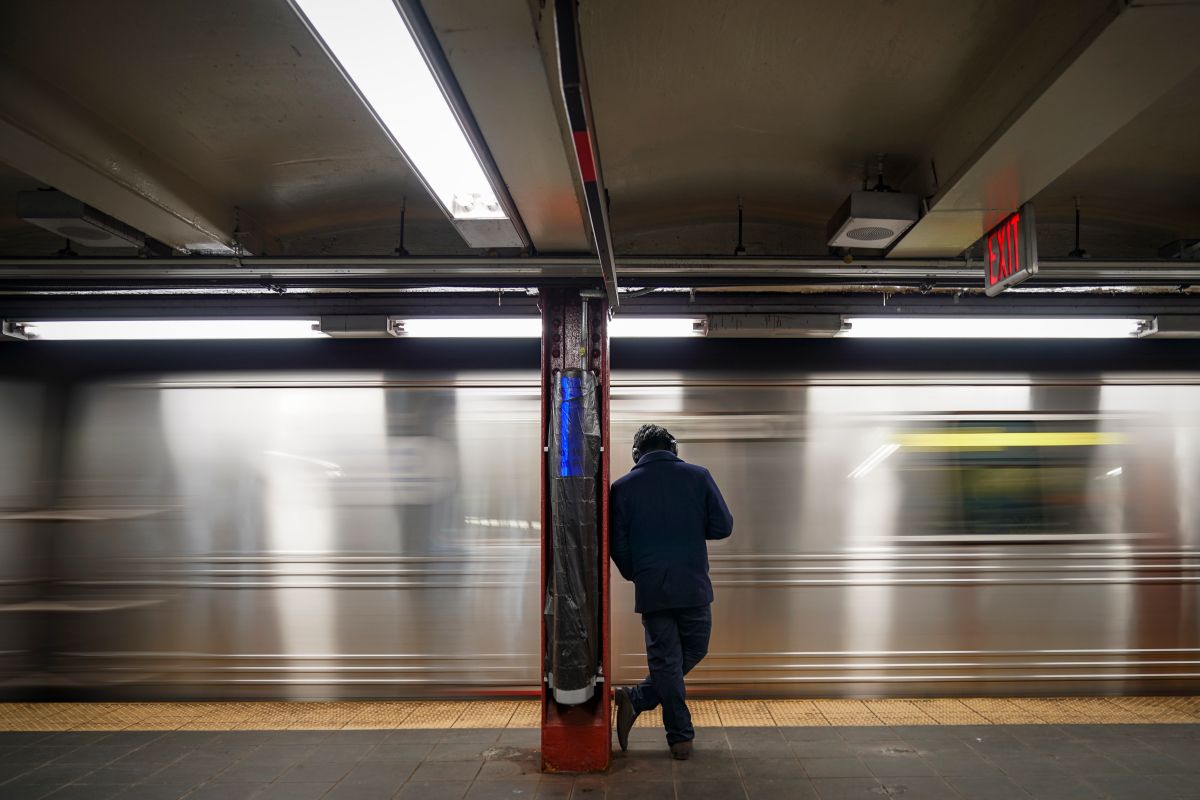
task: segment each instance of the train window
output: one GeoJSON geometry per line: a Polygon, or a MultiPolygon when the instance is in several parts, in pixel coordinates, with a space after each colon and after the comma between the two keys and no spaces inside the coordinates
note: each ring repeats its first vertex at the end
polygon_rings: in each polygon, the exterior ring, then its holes
{"type": "Polygon", "coordinates": [[[1092,420],[1006,421],[959,423],[911,432],[901,435],[903,458],[898,472],[902,495],[900,536],[931,539],[965,537],[985,540],[1057,537],[1101,533],[1102,520],[1097,512],[1097,495],[1117,488],[1097,482],[1120,474],[1119,436],[1098,431],[1092,420]]]}

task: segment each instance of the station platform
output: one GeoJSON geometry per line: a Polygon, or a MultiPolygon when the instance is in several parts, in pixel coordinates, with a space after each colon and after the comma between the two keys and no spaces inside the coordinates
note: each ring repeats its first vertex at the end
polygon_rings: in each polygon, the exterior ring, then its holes
{"type": "Polygon", "coordinates": [[[0,703],[0,798],[121,798],[125,800],[277,800],[345,800],[537,798],[601,799],[816,798],[822,800],[903,798],[1109,798],[1200,798],[1200,697],[1121,697],[1117,698],[844,700],[693,700],[697,748],[690,762],[671,761],[655,713],[639,717],[628,752],[614,751],[611,769],[604,775],[540,774],[538,764],[538,704],[532,701],[87,703],[0,703]]]}

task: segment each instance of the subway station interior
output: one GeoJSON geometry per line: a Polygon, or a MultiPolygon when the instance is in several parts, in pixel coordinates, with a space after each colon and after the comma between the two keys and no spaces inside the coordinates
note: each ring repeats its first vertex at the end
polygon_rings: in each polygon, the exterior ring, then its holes
{"type": "Polygon", "coordinates": [[[1030,800],[1197,800],[1200,787],[1200,0],[14,0],[0,4],[0,733],[0,799],[169,800],[661,800],[1030,800]],[[687,540],[711,589],[711,635],[697,652],[656,639],[642,592],[676,590],[683,566],[638,567],[684,526],[672,503],[713,504],[689,487],[649,494],[637,516],[610,486],[665,473],[709,476],[734,523],[687,540]],[[693,733],[680,726],[666,675],[685,687],[693,733]],[[671,445],[640,446],[647,423],[668,429],[671,445]],[[661,709],[634,689],[644,679],[664,693],[661,709]],[[634,540],[631,582],[621,561],[626,536],[634,540]]]}

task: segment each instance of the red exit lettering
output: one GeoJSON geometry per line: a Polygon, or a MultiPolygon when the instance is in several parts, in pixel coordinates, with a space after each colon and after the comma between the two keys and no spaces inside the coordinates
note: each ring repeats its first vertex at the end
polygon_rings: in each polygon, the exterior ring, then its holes
{"type": "Polygon", "coordinates": [[[985,235],[983,242],[985,254],[984,263],[984,286],[986,294],[993,297],[1010,287],[1019,284],[1038,272],[1034,206],[1030,203],[1025,203],[1014,213],[1004,219],[985,235]]]}
{"type": "Polygon", "coordinates": [[[1020,236],[1020,213],[1016,213],[1002,223],[985,238],[985,249],[987,260],[987,273],[989,285],[994,285],[1019,272],[1024,266],[1021,262],[1019,242],[1020,236]]]}

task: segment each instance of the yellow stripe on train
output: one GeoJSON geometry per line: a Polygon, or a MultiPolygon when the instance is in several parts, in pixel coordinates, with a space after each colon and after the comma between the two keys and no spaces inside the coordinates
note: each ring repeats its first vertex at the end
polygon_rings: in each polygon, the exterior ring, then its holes
{"type": "Polygon", "coordinates": [[[963,449],[1001,449],[1021,447],[1080,447],[1118,445],[1127,443],[1129,437],[1120,433],[1096,432],[1013,432],[991,431],[962,431],[958,432],[935,432],[902,434],[895,439],[903,448],[934,450],[963,449]]]}

